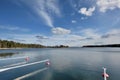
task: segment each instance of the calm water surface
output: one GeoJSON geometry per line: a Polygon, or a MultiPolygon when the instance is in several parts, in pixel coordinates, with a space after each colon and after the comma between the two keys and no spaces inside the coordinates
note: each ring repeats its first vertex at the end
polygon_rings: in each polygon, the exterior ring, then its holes
{"type": "MultiPolygon", "coordinates": [[[[12,67],[9,65],[16,64],[23,65],[40,61],[47,59],[49,59],[51,63],[51,64],[49,67],[44,64],[46,63],[40,63],[33,65],[26,66],[18,68],[8,70],[1,72],[0,73],[0,80],[13,80],[19,77],[23,76],[27,74],[32,73],[32,75],[22,78],[22,80],[103,80],[102,75],[101,77],[102,71],[103,73],[102,67],[106,67],[107,68],[107,72],[109,75],[110,76],[108,80],[120,80],[120,48],[49,48],[43,48],[39,49],[25,49],[7,50],[0,50],[0,54],[3,56],[0,56],[0,70],[3,69],[12,67]],[[30,57],[29,63],[22,64],[20,63],[25,62],[25,59],[23,58],[19,58],[17,57],[25,57],[28,56],[30,57]],[[7,59],[9,58],[18,58],[18,59],[7,59]],[[33,72],[34,72],[36,73],[34,75],[33,72]],[[7,55],[4,55],[2,54],[6,54],[7,55]],[[2,60],[5,59],[7,60],[2,60]],[[40,71],[38,72],[35,71],[40,71]]],[[[17,65],[12,65],[15,66],[17,65]]]]}

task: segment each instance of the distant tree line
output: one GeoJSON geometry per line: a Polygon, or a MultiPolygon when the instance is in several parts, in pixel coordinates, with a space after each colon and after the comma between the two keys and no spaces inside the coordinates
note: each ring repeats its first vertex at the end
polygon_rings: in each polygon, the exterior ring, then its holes
{"type": "Polygon", "coordinates": [[[109,44],[105,45],[86,45],[82,47],[120,47],[120,44],[109,44]]]}
{"type": "Polygon", "coordinates": [[[38,44],[26,44],[17,42],[4,40],[0,40],[0,48],[41,48],[45,47],[45,46],[38,44]]]}
{"type": "Polygon", "coordinates": [[[16,42],[12,41],[4,40],[0,40],[0,48],[67,48],[68,46],[61,45],[59,46],[46,46],[39,44],[28,44],[16,42]]]}
{"type": "Polygon", "coordinates": [[[60,45],[59,46],[57,45],[55,46],[46,46],[49,48],[68,48],[70,46],[60,45]]]}

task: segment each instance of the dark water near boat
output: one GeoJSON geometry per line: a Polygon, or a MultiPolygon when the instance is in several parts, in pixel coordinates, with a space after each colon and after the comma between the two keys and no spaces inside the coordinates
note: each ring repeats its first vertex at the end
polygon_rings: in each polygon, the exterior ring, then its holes
{"type": "Polygon", "coordinates": [[[5,55],[0,56],[0,69],[3,69],[7,67],[2,67],[9,65],[18,63],[26,61],[24,59],[24,58],[19,59],[15,59],[1,60],[4,59],[11,58],[24,57],[28,56],[30,57],[30,61],[27,63],[26,64],[32,63],[43,60],[48,59],[50,60],[51,64],[49,67],[46,66],[44,62],[33,65],[12,69],[6,71],[0,72],[0,80],[13,80],[17,78],[33,72],[35,71],[42,70],[36,74],[31,74],[33,75],[24,78],[21,80],[103,80],[102,76],[101,75],[103,71],[102,67],[106,67],[107,69],[107,73],[108,73],[110,77],[109,76],[108,80],[120,80],[120,48],[49,48],[43,48],[39,49],[24,49],[6,50],[0,50],[0,54],[7,54],[5,55]]]}

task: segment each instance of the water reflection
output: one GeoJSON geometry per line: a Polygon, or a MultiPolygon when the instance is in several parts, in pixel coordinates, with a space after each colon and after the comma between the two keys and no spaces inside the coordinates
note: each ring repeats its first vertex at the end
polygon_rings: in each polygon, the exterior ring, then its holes
{"type": "MultiPolygon", "coordinates": [[[[58,49],[54,49],[50,48],[52,49],[29,49],[25,50],[25,49],[19,51],[20,54],[15,56],[12,54],[13,57],[20,56],[29,56],[31,60],[31,61],[35,61],[42,60],[47,58],[50,59],[51,65],[49,69],[45,71],[41,72],[24,80],[103,80],[102,75],[101,77],[102,71],[103,73],[102,67],[107,67],[107,71],[109,75],[110,75],[109,80],[119,80],[120,78],[120,62],[119,64],[120,58],[120,48],[74,48],[58,49]]],[[[22,70],[21,72],[18,73],[22,73],[22,70]]],[[[39,66],[38,68],[40,68],[39,66]]],[[[15,52],[16,54],[16,51],[15,52]]]]}
{"type": "Polygon", "coordinates": [[[10,57],[16,54],[20,54],[18,53],[0,53],[0,58],[3,58],[10,57]]]}
{"type": "Polygon", "coordinates": [[[89,49],[85,48],[87,49],[68,49],[64,50],[60,49],[51,51],[51,55],[50,55],[52,63],[52,68],[53,68],[55,72],[50,73],[52,74],[52,79],[48,79],[51,80],[57,80],[55,79],[60,80],[58,79],[62,80],[100,80],[102,79],[101,75],[102,71],[102,67],[107,67],[108,69],[108,73],[113,77],[110,77],[111,80],[120,79],[120,77],[118,76],[120,73],[119,66],[120,68],[120,62],[119,64],[120,58],[120,53],[119,55],[120,50],[118,47],[117,49],[111,48],[99,48],[89,49]],[[67,76],[67,79],[66,78],[67,76]]]}

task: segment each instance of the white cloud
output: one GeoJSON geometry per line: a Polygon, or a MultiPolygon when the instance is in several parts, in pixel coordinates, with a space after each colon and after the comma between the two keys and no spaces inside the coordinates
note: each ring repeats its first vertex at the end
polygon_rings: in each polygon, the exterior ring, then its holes
{"type": "MultiPolygon", "coordinates": [[[[98,30],[90,29],[85,29],[83,30],[79,30],[81,31],[80,35],[72,34],[60,35],[55,35],[50,37],[49,41],[50,43],[58,45],[61,44],[72,46],[80,46],[84,45],[93,44],[100,39],[101,35],[102,34],[98,34],[97,31],[98,30]]],[[[55,33],[60,34],[56,32],[55,32],[55,33]]],[[[59,30],[54,30],[57,31],[59,30]]],[[[61,33],[61,34],[63,33],[59,32],[61,33]]]]}
{"type": "Polygon", "coordinates": [[[52,33],[54,34],[61,35],[70,34],[71,32],[71,30],[69,30],[59,27],[55,27],[57,28],[52,28],[52,33]]]}
{"type": "Polygon", "coordinates": [[[95,7],[94,7],[87,9],[86,7],[82,7],[84,8],[81,8],[78,12],[84,15],[88,16],[92,16],[93,12],[95,11],[95,7]]]}
{"type": "Polygon", "coordinates": [[[100,40],[105,44],[120,44],[120,33],[116,33],[116,31],[113,35],[113,33],[107,34],[105,35],[108,35],[100,40]]]}
{"type": "Polygon", "coordinates": [[[103,34],[104,33],[99,33],[98,30],[90,29],[85,29],[81,31],[83,32],[82,33],[83,35],[81,36],[88,38],[94,38],[90,40],[83,40],[80,45],[90,45],[88,44],[93,45],[96,44],[94,43],[103,44],[120,44],[120,40],[119,42],[120,38],[120,29],[112,29],[103,34]],[[98,43],[98,42],[99,42],[100,43],[98,43]]]}
{"type": "Polygon", "coordinates": [[[51,46],[55,45],[59,45],[64,44],[62,45],[76,46],[89,45],[93,45],[97,43],[98,44],[120,44],[120,29],[113,29],[105,33],[104,35],[108,35],[109,33],[109,36],[105,38],[101,38],[101,37],[103,33],[99,34],[101,33],[98,33],[98,31],[93,29],[87,29],[81,30],[80,29],[81,33],[80,35],[70,34],[69,33],[71,32],[67,32],[65,28],[65,32],[62,27],[62,31],[61,28],[57,27],[58,28],[54,30],[56,31],[55,34],[67,34],[65,35],[58,35],[46,36],[38,34],[7,34],[9,33],[4,34],[0,34],[0,37],[1,35],[2,39],[6,39],[15,41],[25,43],[33,43],[46,45],[51,46]],[[60,29],[60,33],[59,31],[60,29]],[[7,36],[4,36],[5,35],[7,36]]]}
{"type": "Polygon", "coordinates": [[[120,37],[119,33],[120,35],[120,29],[113,29],[108,32],[106,33],[109,34],[116,34],[117,36],[117,33],[120,37]]]}
{"type": "Polygon", "coordinates": [[[82,36],[85,36],[87,38],[91,38],[96,39],[100,38],[101,35],[97,33],[97,30],[93,29],[85,29],[80,32],[84,35],[82,36]]]}
{"type": "Polygon", "coordinates": [[[87,19],[87,17],[81,17],[81,20],[83,20],[87,19]]]}
{"type": "Polygon", "coordinates": [[[38,39],[50,39],[48,37],[40,35],[34,36],[38,39]]]}
{"type": "Polygon", "coordinates": [[[26,28],[22,28],[15,26],[4,26],[0,25],[0,29],[8,30],[13,31],[21,31],[26,32],[30,31],[30,30],[26,28]]]}
{"type": "Polygon", "coordinates": [[[72,20],[72,23],[76,23],[77,21],[76,20],[72,20]]]}
{"type": "Polygon", "coordinates": [[[116,8],[120,8],[120,0],[97,0],[97,5],[99,8],[101,12],[106,12],[108,10],[112,10],[116,8]]]}
{"type": "Polygon", "coordinates": [[[84,37],[77,35],[69,34],[67,35],[58,35],[60,36],[56,35],[52,36],[51,38],[55,40],[70,41],[74,41],[82,39],[84,39],[84,37]]]}
{"type": "Polygon", "coordinates": [[[116,36],[120,37],[120,29],[114,29],[107,32],[107,33],[101,36],[101,38],[110,38],[108,37],[116,36]]]}
{"type": "Polygon", "coordinates": [[[84,38],[84,37],[78,35],[68,34],[66,35],[54,35],[50,37],[48,43],[51,43],[53,45],[59,45],[63,44],[64,45],[75,46],[79,44],[80,47],[81,42],[80,44],[80,40],[84,38]]]}
{"type": "Polygon", "coordinates": [[[98,44],[120,44],[120,40],[119,42],[120,38],[120,29],[112,29],[108,31],[104,34],[100,36],[102,37],[100,38],[98,38],[96,42],[101,42],[98,44]]]}

